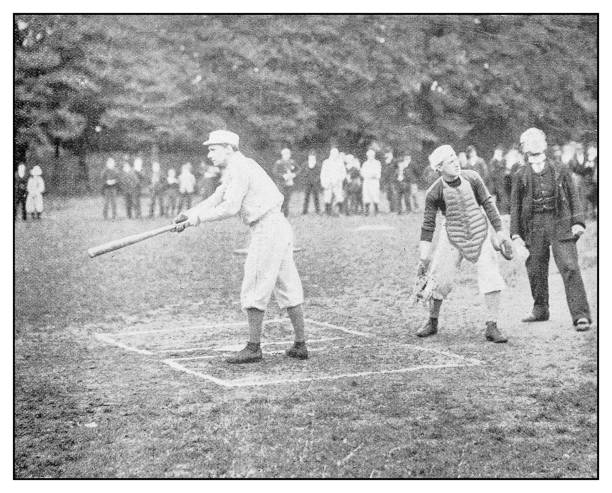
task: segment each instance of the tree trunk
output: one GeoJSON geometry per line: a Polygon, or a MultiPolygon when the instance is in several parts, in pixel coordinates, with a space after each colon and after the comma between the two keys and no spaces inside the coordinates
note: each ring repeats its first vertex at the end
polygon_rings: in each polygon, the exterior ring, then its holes
{"type": "Polygon", "coordinates": [[[53,183],[58,187],[61,182],[61,174],[62,174],[60,158],[60,146],[61,142],[59,139],[55,139],[54,143],[55,149],[54,156],[53,183]]]}
{"type": "Polygon", "coordinates": [[[86,157],[87,157],[87,153],[85,145],[81,145],[79,149],[78,164],[78,169],[77,180],[84,183],[86,191],[90,192],[89,176],[89,172],[86,157]]]}

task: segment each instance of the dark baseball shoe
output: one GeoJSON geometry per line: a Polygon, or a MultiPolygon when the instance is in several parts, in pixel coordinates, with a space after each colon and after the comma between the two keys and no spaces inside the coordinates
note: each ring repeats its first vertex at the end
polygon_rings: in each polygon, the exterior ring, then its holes
{"type": "Polygon", "coordinates": [[[521,322],[528,323],[546,321],[550,320],[549,319],[549,312],[536,316],[533,313],[526,317],[521,320],[521,322]]]}
{"type": "Polygon", "coordinates": [[[436,322],[432,322],[431,318],[425,326],[416,332],[417,336],[422,338],[431,336],[436,334],[437,332],[437,324],[436,322]]]}
{"type": "Polygon", "coordinates": [[[504,343],[508,340],[506,336],[502,334],[498,327],[496,322],[486,322],[485,336],[487,340],[492,342],[499,343],[504,343]]]}
{"type": "Polygon", "coordinates": [[[245,348],[226,359],[226,363],[237,364],[250,363],[257,362],[262,360],[262,352],[260,347],[254,349],[247,344],[245,348]]]}
{"type": "Polygon", "coordinates": [[[575,326],[576,331],[582,332],[584,331],[588,331],[591,327],[591,322],[586,318],[581,318],[576,321],[575,326]]]}
{"type": "Polygon", "coordinates": [[[308,353],[307,348],[305,343],[294,343],[294,345],[290,348],[285,351],[285,355],[289,357],[303,360],[308,359],[308,353]]]}

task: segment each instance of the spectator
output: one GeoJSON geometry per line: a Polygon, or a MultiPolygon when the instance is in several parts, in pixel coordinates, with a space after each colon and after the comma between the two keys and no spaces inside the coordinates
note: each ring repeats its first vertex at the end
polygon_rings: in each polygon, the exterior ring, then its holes
{"type": "Polygon", "coordinates": [[[402,200],[405,204],[406,213],[414,212],[418,209],[418,205],[416,204],[417,182],[416,176],[414,174],[414,169],[411,165],[412,159],[410,154],[405,153],[397,165],[397,173],[395,179],[395,194],[397,202],[397,209],[398,215],[402,215],[402,200]]]}
{"type": "Polygon", "coordinates": [[[14,176],[14,221],[20,208],[21,212],[22,221],[27,221],[26,205],[27,193],[27,187],[28,179],[26,173],[26,164],[20,163],[14,176]]]}
{"type": "Polygon", "coordinates": [[[502,216],[509,214],[509,193],[508,195],[505,181],[506,175],[506,168],[504,160],[504,151],[503,146],[499,145],[495,148],[493,156],[488,166],[489,174],[488,185],[490,193],[495,199],[499,211],[502,216]]]}
{"type": "Polygon", "coordinates": [[[346,170],[344,164],[340,158],[337,147],[332,147],[328,158],[323,161],[320,178],[323,189],[323,200],[325,204],[326,215],[338,215],[342,209],[342,204],[344,199],[343,194],[343,184],[346,177],[346,170]],[[337,207],[338,211],[334,211],[337,207]]]}
{"type": "Polygon", "coordinates": [[[109,204],[111,209],[112,219],[116,219],[116,200],[117,190],[119,186],[119,172],[115,169],[116,165],[115,161],[111,156],[107,160],[105,168],[102,174],[102,181],[103,183],[102,190],[104,198],[103,215],[104,219],[108,219],[108,214],[109,204]]]}
{"type": "Polygon", "coordinates": [[[273,170],[273,174],[274,180],[284,197],[283,203],[281,209],[286,218],[289,214],[289,206],[291,197],[294,187],[294,181],[298,170],[294,160],[291,157],[291,151],[287,148],[281,149],[281,158],[274,163],[273,170]]]}
{"type": "Polygon", "coordinates": [[[462,151],[457,154],[457,156],[461,169],[468,169],[468,161],[467,156],[465,152],[462,151]]]}
{"type": "MultiPolygon", "coordinates": [[[[375,159],[375,152],[373,149],[369,149],[366,154],[367,158],[361,168],[361,175],[363,179],[363,183],[362,188],[363,192],[363,200],[365,208],[364,214],[369,216],[370,204],[373,204],[374,212],[377,216],[379,209],[380,182],[381,178],[381,162],[375,159]]],[[[389,161],[386,166],[391,166],[389,161]]]]}
{"type": "Polygon", "coordinates": [[[585,175],[584,173],[585,194],[591,217],[596,218],[598,211],[598,170],[597,145],[591,142],[587,147],[586,161],[584,165],[585,175]]]}
{"type": "MultiPolygon", "coordinates": [[[[381,175],[379,181],[380,181],[389,205],[390,212],[395,212],[396,207],[395,192],[395,177],[397,173],[397,165],[394,159],[393,149],[387,149],[384,154],[384,163],[381,167],[381,175]]],[[[367,202],[364,197],[364,203],[368,203],[367,202]]],[[[378,209],[378,205],[376,205],[376,209],[378,209]]]]}
{"type": "Polygon", "coordinates": [[[476,171],[481,177],[485,184],[488,180],[488,171],[486,163],[482,158],[478,156],[476,148],[470,144],[467,149],[467,168],[476,171]]]}
{"type": "Polygon", "coordinates": [[[303,176],[305,197],[304,195],[303,212],[301,213],[305,216],[308,212],[310,197],[312,196],[316,213],[320,215],[319,193],[320,183],[321,167],[318,165],[315,151],[310,151],[307,162],[302,166],[300,174],[303,176]]]}
{"type": "Polygon", "coordinates": [[[562,155],[563,153],[561,147],[557,144],[556,144],[552,146],[553,162],[555,164],[558,166],[562,166],[562,155]]]}
{"type": "Polygon", "coordinates": [[[122,172],[119,177],[120,188],[124,197],[126,212],[126,216],[131,219],[133,214],[134,206],[134,196],[135,196],[138,183],[138,179],[134,171],[127,160],[125,161],[122,168],[122,172]]]}
{"type": "Polygon", "coordinates": [[[133,198],[133,207],[136,218],[141,218],[141,200],[142,188],[145,183],[145,177],[143,171],[143,159],[137,156],[134,160],[133,169],[133,173],[136,179],[135,184],[133,198]]]}
{"type": "Polygon", "coordinates": [[[358,214],[359,212],[363,212],[362,193],[362,180],[360,170],[360,168],[353,165],[351,165],[347,172],[346,200],[345,205],[346,213],[347,215],[354,214],[358,214]]]}
{"type": "Polygon", "coordinates": [[[40,219],[43,211],[43,194],[45,191],[45,185],[42,176],[42,169],[36,164],[30,172],[31,176],[28,180],[27,185],[26,212],[31,214],[32,219],[40,219]]]}
{"type": "Polygon", "coordinates": [[[150,183],[150,195],[149,216],[150,218],[154,217],[155,205],[157,202],[160,217],[165,216],[164,197],[164,188],[165,190],[164,182],[161,175],[161,171],[159,162],[153,160],[152,165],[152,171],[150,183]]]}
{"type": "Polygon", "coordinates": [[[198,187],[203,201],[204,200],[212,195],[218,186],[220,181],[221,174],[221,170],[213,164],[207,165],[203,162],[201,166],[204,170],[198,187]]]}
{"type": "Polygon", "coordinates": [[[585,179],[589,172],[589,170],[585,168],[586,160],[584,152],[584,148],[582,144],[579,143],[574,146],[575,151],[573,156],[569,163],[569,166],[572,172],[572,176],[584,211],[588,211],[588,202],[586,197],[587,193],[585,179]]]}
{"type": "Polygon", "coordinates": [[[180,175],[178,176],[180,198],[178,208],[179,211],[183,210],[186,206],[187,209],[191,208],[192,198],[195,192],[196,180],[195,176],[192,173],[192,168],[191,163],[187,163],[182,166],[180,175]]]}
{"type": "Polygon", "coordinates": [[[168,170],[167,175],[164,186],[165,192],[165,211],[168,215],[172,216],[176,215],[177,211],[177,204],[179,193],[179,184],[178,180],[176,176],[176,171],[172,168],[168,170]]]}

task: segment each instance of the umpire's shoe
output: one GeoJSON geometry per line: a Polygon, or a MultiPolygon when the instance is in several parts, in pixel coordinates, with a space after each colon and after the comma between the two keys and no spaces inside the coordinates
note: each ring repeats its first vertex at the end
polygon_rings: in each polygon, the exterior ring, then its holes
{"type": "Polygon", "coordinates": [[[580,332],[587,331],[591,328],[591,323],[587,318],[583,317],[582,317],[575,322],[575,330],[580,332]]]}
{"type": "Polygon", "coordinates": [[[308,353],[305,342],[299,342],[295,341],[293,346],[285,351],[286,356],[294,358],[303,360],[308,359],[308,353]]]}
{"type": "Polygon", "coordinates": [[[506,336],[502,334],[498,327],[497,328],[497,323],[492,321],[486,322],[486,327],[485,336],[487,340],[492,342],[499,343],[504,343],[508,340],[506,336]]]}
{"type": "Polygon", "coordinates": [[[226,363],[237,364],[250,363],[257,362],[262,360],[262,352],[259,344],[247,343],[246,347],[232,356],[226,359],[226,363]]]}
{"type": "Polygon", "coordinates": [[[416,332],[417,336],[422,338],[431,336],[437,333],[438,326],[437,324],[438,320],[430,318],[425,326],[416,332]]]}

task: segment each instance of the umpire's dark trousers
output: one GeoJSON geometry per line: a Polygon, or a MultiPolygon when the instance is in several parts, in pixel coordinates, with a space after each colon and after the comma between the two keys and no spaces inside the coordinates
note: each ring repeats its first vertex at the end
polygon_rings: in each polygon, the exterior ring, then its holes
{"type": "Polygon", "coordinates": [[[585,317],[592,321],[579,265],[576,244],[575,240],[558,241],[556,235],[555,216],[554,212],[546,212],[542,213],[533,213],[529,249],[530,254],[526,261],[526,266],[532,294],[534,301],[533,314],[537,317],[546,315],[549,310],[549,300],[548,277],[550,252],[552,248],[553,257],[564,282],[567,301],[574,325],[578,319],[585,317]]]}

